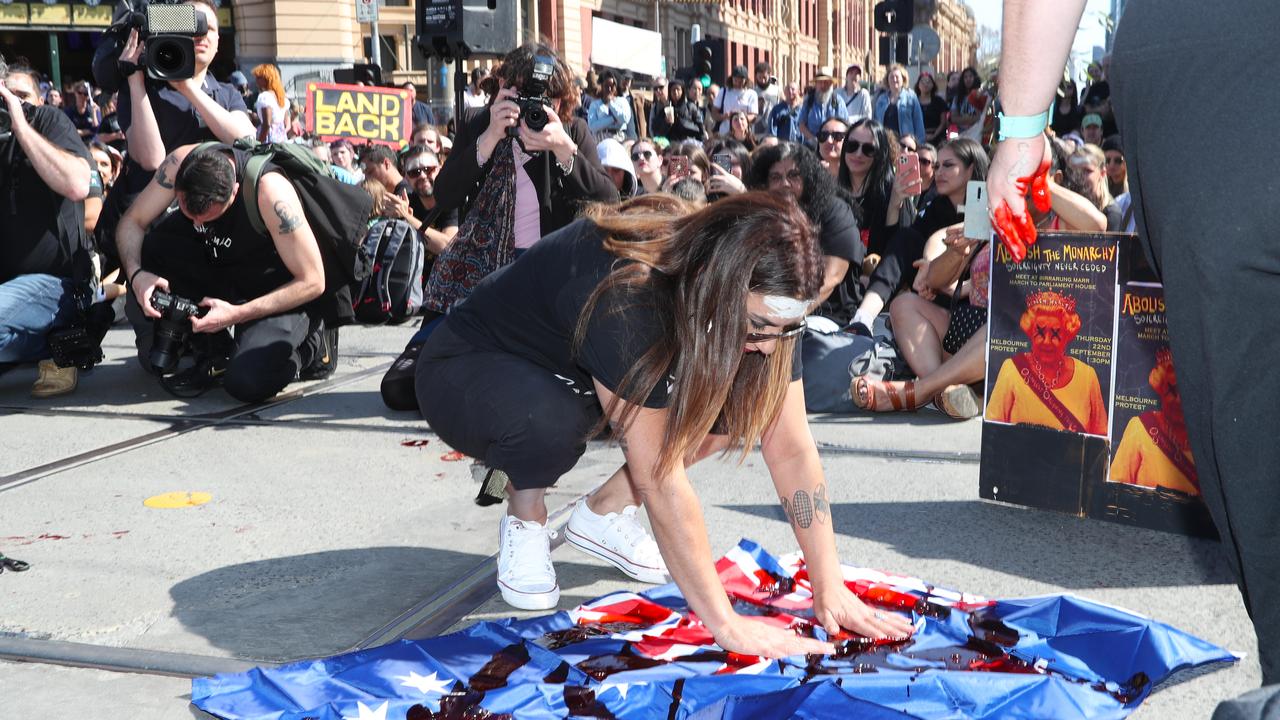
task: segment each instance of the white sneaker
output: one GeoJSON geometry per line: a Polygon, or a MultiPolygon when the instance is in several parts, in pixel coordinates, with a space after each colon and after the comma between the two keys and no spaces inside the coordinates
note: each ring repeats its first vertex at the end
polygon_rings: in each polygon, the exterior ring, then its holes
{"type": "Polygon", "coordinates": [[[567,541],[580,550],[614,566],[630,577],[645,583],[658,584],[669,582],[667,569],[656,542],[646,529],[636,518],[637,506],[628,506],[620,513],[612,513],[602,516],[592,511],[584,499],[577,504],[566,526],[565,535],[567,541]]]}
{"type": "Polygon", "coordinates": [[[546,610],[557,606],[560,593],[550,555],[551,534],[544,525],[504,515],[500,527],[500,542],[497,583],[504,600],[513,607],[525,610],[546,610]]]}

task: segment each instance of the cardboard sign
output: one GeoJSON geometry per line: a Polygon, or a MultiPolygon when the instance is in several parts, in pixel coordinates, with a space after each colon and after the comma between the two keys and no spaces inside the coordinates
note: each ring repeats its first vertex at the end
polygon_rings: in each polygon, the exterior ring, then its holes
{"type": "Polygon", "coordinates": [[[413,98],[403,89],[323,83],[309,83],[307,87],[307,102],[306,125],[308,131],[327,141],[342,139],[389,145],[398,149],[406,146],[412,129],[412,114],[413,98]]]}
{"type": "Polygon", "coordinates": [[[1150,528],[1208,537],[1216,534],[1200,497],[1181,416],[1164,317],[1162,288],[1155,283],[1128,283],[1137,239],[1128,235],[1044,232],[1022,263],[1014,263],[1002,247],[996,247],[991,275],[987,387],[980,476],[980,497],[1150,528]]]}

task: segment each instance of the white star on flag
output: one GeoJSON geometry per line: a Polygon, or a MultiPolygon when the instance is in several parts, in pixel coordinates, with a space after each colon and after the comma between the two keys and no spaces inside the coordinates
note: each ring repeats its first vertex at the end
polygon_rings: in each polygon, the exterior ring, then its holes
{"type": "Polygon", "coordinates": [[[357,702],[358,716],[353,718],[344,715],[342,720],[386,720],[386,715],[389,702],[385,701],[375,710],[370,708],[362,702],[357,702]]]}
{"type": "Polygon", "coordinates": [[[601,694],[610,689],[616,690],[620,694],[621,699],[625,701],[631,685],[631,683],[618,683],[616,684],[607,684],[601,686],[601,694]]]}
{"type": "Polygon", "coordinates": [[[424,676],[412,671],[409,676],[396,676],[396,679],[401,681],[401,685],[416,689],[424,694],[445,694],[453,683],[449,680],[439,679],[436,672],[424,676]]]}

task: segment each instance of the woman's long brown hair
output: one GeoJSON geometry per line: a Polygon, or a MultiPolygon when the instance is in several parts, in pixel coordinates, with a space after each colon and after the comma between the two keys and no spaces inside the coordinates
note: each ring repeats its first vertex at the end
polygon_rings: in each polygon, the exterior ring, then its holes
{"type": "MultiPolygon", "coordinates": [[[[604,248],[621,259],[590,297],[579,318],[574,339],[575,348],[580,347],[599,300],[608,293],[620,299],[615,309],[625,320],[627,307],[643,306],[661,326],[660,336],[623,378],[616,393],[617,400],[629,403],[619,418],[623,433],[654,388],[671,373],[675,379],[669,398],[663,444],[653,472],[662,477],[700,445],[720,417],[731,449],[746,455],[777,416],[789,385],[795,337],[782,340],[770,355],[744,352],[749,321],[746,303],[750,292],[809,300],[816,298],[822,282],[822,264],[815,231],[793,200],[763,193],[749,193],[726,198],[692,214],[684,203],[667,195],[644,196],[617,207],[594,206],[584,213],[605,233],[604,248]]],[[[593,434],[600,431],[617,409],[611,405],[593,434]]]]}

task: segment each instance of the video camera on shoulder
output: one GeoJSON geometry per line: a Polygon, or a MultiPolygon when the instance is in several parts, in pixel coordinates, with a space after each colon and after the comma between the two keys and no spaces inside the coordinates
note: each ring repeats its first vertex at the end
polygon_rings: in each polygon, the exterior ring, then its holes
{"type": "MultiPolygon", "coordinates": [[[[520,107],[520,118],[533,132],[541,131],[549,122],[547,111],[549,101],[546,95],[550,80],[555,70],[555,59],[549,56],[537,55],[534,59],[530,76],[520,85],[520,93],[515,101],[520,107]]],[[[515,128],[508,128],[509,132],[514,133],[515,128]]]]}
{"type": "Polygon", "coordinates": [[[208,33],[208,21],[202,12],[194,5],[140,1],[118,8],[116,21],[104,32],[105,38],[95,53],[93,68],[96,84],[109,93],[116,91],[123,81],[116,63],[132,29],[137,29],[144,48],[138,63],[152,79],[163,81],[183,80],[194,76],[196,68],[195,41],[208,33]]]}
{"type": "Polygon", "coordinates": [[[162,372],[169,372],[176,366],[192,332],[190,320],[191,316],[204,317],[209,309],[201,306],[192,300],[157,289],[151,294],[150,303],[152,308],[161,313],[161,317],[155,321],[153,344],[148,359],[153,368],[162,372]]]}

